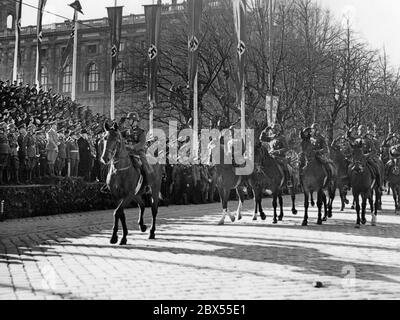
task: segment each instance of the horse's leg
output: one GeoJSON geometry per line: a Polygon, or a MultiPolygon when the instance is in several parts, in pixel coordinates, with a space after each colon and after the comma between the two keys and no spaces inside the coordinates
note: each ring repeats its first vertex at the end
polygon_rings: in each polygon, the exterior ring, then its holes
{"type": "Polygon", "coordinates": [[[360,220],[361,222],[360,215],[360,210],[359,195],[360,194],[356,193],[354,195],[355,206],[357,217],[356,224],[356,228],[360,228],[360,220]]]}
{"type": "Polygon", "coordinates": [[[279,192],[278,197],[280,209],[280,214],[278,218],[279,221],[282,221],[284,216],[283,205],[283,201],[282,192],[279,192]]]}
{"type": "Polygon", "coordinates": [[[155,238],[156,225],[157,213],[158,215],[159,197],[160,189],[161,185],[155,186],[153,184],[152,189],[151,203],[152,215],[152,223],[149,236],[149,239],[154,240],[155,238]]]}
{"type": "Polygon", "coordinates": [[[223,210],[222,217],[219,222],[218,224],[223,226],[227,213],[230,217],[232,222],[236,221],[235,220],[235,216],[229,213],[228,207],[228,203],[230,194],[230,188],[224,187],[226,188],[221,188],[220,194],[222,205],[223,210]]]}
{"type": "Polygon", "coordinates": [[[237,209],[236,218],[237,220],[241,220],[242,218],[241,211],[243,206],[244,200],[244,195],[243,191],[239,186],[236,190],[239,200],[238,208],[237,209]]]}
{"type": "MultiPolygon", "coordinates": [[[[377,204],[376,204],[375,203],[374,211],[372,215],[371,225],[374,226],[376,226],[377,218],[378,208],[377,204]]],[[[378,187],[375,187],[375,202],[377,203],[377,198],[380,193],[380,191],[378,187]]],[[[394,192],[394,188],[392,191],[394,192]]],[[[397,189],[397,193],[398,195],[398,191],[397,189]]],[[[373,195],[370,196],[373,197],[373,195]]]]}
{"type": "Polygon", "coordinates": [[[302,224],[302,226],[307,226],[308,224],[308,217],[309,199],[309,193],[305,191],[304,192],[304,216],[302,224]]]}
{"type": "Polygon", "coordinates": [[[310,195],[311,202],[311,206],[314,207],[315,206],[315,202],[313,198],[313,192],[311,192],[310,195]]]}
{"type": "Polygon", "coordinates": [[[362,199],[361,216],[361,222],[364,226],[366,223],[366,216],[365,218],[366,211],[367,199],[371,197],[373,193],[369,192],[365,194],[362,194],[362,199]]]}
{"type": "Polygon", "coordinates": [[[111,236],[110,243],[112,244],[116,244],[118,240],[118,225],[120,217],[120,208],[124,200],[121,200],[118,206],[114,212],[113,217],[114,215],[114,221],[112,237],[111,236]]]}
{"type": "Polygon", "coordinates": [[[295,188],[294,187],[290,188],[290,189],[292,205],[292,213],[293,215],[297,215],[298,212],[295,205],[296,193],[295,188]]]}
{"type": "MultiPolygon", "coordinates": [[[[317,200],[318,216],[317,223],[318,225],[322,225],[322,213],[323,197],[322,193],[324,192],[323,190],[319,190],[317,194],[317,200]]],[[[325,197],[325,202],[326,200],[326,195],[325,197]]]]}
{"type": "Polygon", "coordinates": [[[263,221],[266,220],[266,216],[263,210],[262,205],[262,190],[260,190],[258,196],[258,201],[257,199],[259,210],[260,216],[263,221]]]}
{"type": "Polygon", "coordinates": [[[253,189],[254,205],[255,206],[254,209],[253,221],[256,221],[257,220],[258,206],[258,199],[255,191],[254,190],[256,189],[253,189]]]}
{"type": "Polygon", "coordinates": [[[143,200],[140,196],[136,196],[135,195],[134,200],[137,204],[140,211],[139,215],[138,224],[140,229],[142,233],[146,232],[147,228],[148,227],[144,224],[144,220],[143,218],[145,210],[145,204],[143,200]]]}
{"type": "Polygon", "coordinates": [[[329,196],[329,200],[327,203],[327,198],[325,193],[324,191],[320,191],[323,193],[321,193],[322,199],[322,203],[324,207],[324,216],[322,220],[323,221],[325,222],[329,216],[329,208],[331,199],[329,196]]]}
{"type": "Polygon", "coordinates": [[[275,191],[273,194],[273,200],[272,202],[274,214],[273,212],[273,224],[277,224],[278,220],[277,222],[277,194],[275,191]]]}
{"type": "Polygon", "coordinates": [[[341,200],[341,207],[342,208],[339,210],[343,212],[345,207],[346,201],[346,196],[344,191],[342,187],[341,189],[339,186],[339,192],[341,200]]]}

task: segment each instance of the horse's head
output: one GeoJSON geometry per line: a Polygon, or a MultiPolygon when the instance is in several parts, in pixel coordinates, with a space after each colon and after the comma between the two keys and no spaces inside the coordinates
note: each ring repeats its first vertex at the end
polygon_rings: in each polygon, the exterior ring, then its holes
{"type": "Polygon", "coordinates": [[[101,162],[105,164],[109,164],[111,160],[113,160],[121,147],[122,141],[122,137],[120,131],[118,130],[118,126],[115,122],[111,126],[106,122],[104,126],[105,131],[106,133],[104,137],[103,138],[103,152],[101,158],[101,162]]]}
{"type": "Polygon", "coordinates": [[[350,142],[351,148],[352,146],[353,153],[352,157],[353,161],[351,169],[356,172],[359,173],[363,173],[366,169],[366,162],[367,164],[366,157],[363,151],[363,144],[361,139],[356,139],[354,142],[350,142]]]}

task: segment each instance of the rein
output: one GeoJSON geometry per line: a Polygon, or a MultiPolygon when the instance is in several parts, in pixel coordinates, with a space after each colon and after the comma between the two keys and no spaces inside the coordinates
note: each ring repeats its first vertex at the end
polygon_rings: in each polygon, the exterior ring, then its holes
{"type": "Polygon", "coordinates": [[[122,137],[120,132],[118,132],[119,134],[119,138],[117,142],[117,146],[115,149],[114,153],[112,154],[111,161],[111,168],[116,172],[120,172],[129,170],[132,166],[130,159],[128,154],[124,157],[116,159],[118,153],[118,155],[122,153],[122,146],[123,148],[122,141],[122,137]],[[120,160],[126,159],[128,158],[129,162],[129,165],[125,167],[121,168],[117,168],[116,165],[122,161],[120,160]]]}

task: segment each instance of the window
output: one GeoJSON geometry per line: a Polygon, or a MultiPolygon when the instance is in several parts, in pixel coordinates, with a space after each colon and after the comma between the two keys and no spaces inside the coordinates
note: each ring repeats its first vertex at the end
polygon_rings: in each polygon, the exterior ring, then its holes
{"type": "Polygon", "coordinates": [[[96,91],[98,91],[99,87],[99,82],[100,74],[96,64],[94,63],[93,63],[89,65],[87,73],[87,90],[91,92],[96,91]]]}
{"type": "Polygon", "coordinates": [[[96,54],[97,52],[97,45],[93,44],[95,45],[88,45],[88,54],[96,54]]]}
{"type": "Polygon", "coordinates": [[[120,47],[119,51],[121,52],[125,50],[125,45],[126,47],[125,42],[120,42],[120,47]]]}
{"type": "Polygon", "coordinates": [[[18,84],[22,82],[24,82],[24,76],[23,71],[19,71],[21,72],[18,72],[17,77],[17,82],[18,84]]]}
{"type": "Polygon", "coordinates": [[[63,74],[62,85],[62,91],[66,93],[67,92],[71,92],[72,90],[72,69],[71,65],[68,65],[64,70],[63,74]]]}
{"type": "Polygon", "coordinates": [[[9,29],[13,29],[14,23],[14,18],[10,13],[7,17],[7,28],[9,29]]]}
{"type": "Polygon", "coordinates": [[[43,48],[40,50],[41,54],[40,56],[42,59],[47,58],[47,52],[48,54],[47,48],[43,48]]]}
{"type": "Polygon", "coordinates": [[[121,62],[117,65],[116,72],[116,81],[124,81],[126,78],[126,72],[125,65],[121,62]]]}
{"type": "Polygon", "coordinates": [[[40,72],[40,84],[41,84],[44,91],[47,91],[48,89],[48,72],[47,67],[43,66],[42,65],[40,72]]]}

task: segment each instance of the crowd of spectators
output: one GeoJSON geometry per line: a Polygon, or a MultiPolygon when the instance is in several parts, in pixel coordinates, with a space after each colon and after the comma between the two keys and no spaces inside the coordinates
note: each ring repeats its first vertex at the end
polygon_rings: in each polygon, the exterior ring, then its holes
{"type": "Polygon", "coordinates": [[[100,159],[99,141],[103,131],[102,125],[106,119],[104,115],[93,114],[90,109],[74,102],[68,97],[55,93],[52,89],[44,90],[36,85],[32,85],[8,81],[0,81],[0,185],[21,184],[30,184],[43,177],[50,176],[63,176],[82,177],[87,181],[104,181],[104,171],[100,159]]]}

